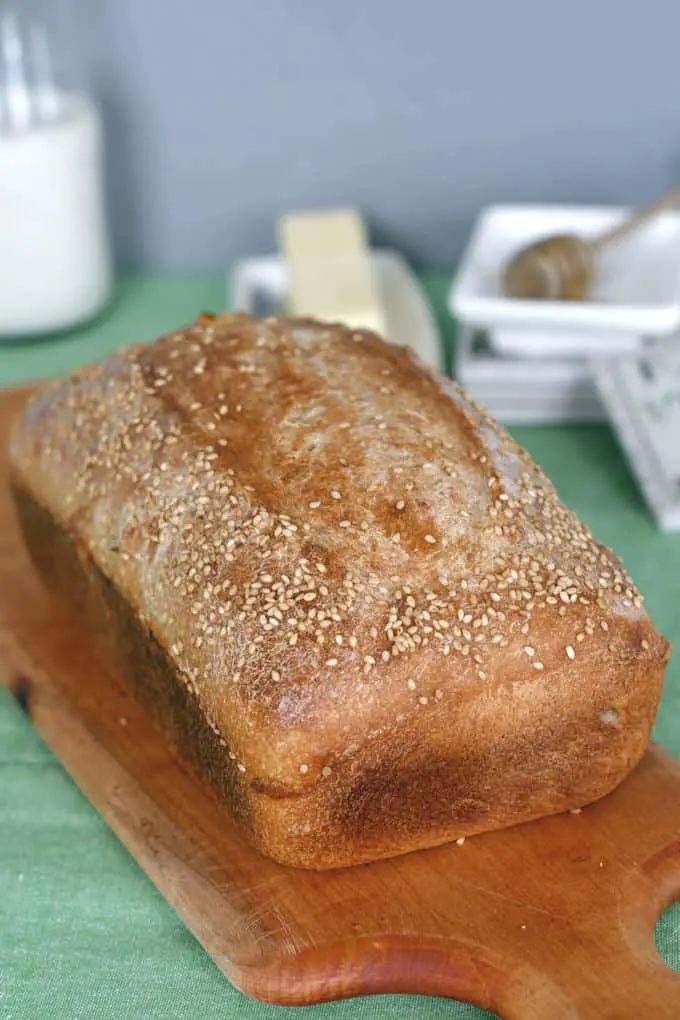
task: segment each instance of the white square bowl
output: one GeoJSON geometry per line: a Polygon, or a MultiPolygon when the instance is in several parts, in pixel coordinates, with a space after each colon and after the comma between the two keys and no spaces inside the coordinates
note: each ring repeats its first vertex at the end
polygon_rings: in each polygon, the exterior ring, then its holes
{"type": "Polygon", "coordinates": [[[666,212],[628,239],[604,251],[598,259],[597,276],[590,300],[580,302],[525,301],[507,298],[502,294],[500,283],[503,266],[519,248],[550,234],[575,233],[585,238],[597,236],[629,215],[630,209],[616,208],[522,205],[500,205],[487,208],[479,217],[449,296],[449,308],[461,322],[488,330],[555,330],[563,334],[585,331],[664,336],[680,329],[680,213],[666,212]]]}

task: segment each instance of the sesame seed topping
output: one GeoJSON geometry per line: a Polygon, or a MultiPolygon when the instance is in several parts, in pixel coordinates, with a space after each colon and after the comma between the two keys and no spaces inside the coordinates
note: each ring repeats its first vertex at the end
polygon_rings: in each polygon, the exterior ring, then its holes
{"type": "Polygon", "coordinates": [[[341,528],[350,528],[351,526],[351,521],[347,520],[344,520],[338,523],[341,528]]]}
{"type": "Polygon", "coordinates": [[[322,768],[321,773],[324,778],[325,778],[329,777],[332,773],[332,769],[328,766],[327,765],[322,768]]]}
{"type": "Polygon", "coordinates": [[[575,659],[575,652],[574,648],[570,645],[568,645],[565,649],[567,655],[571,660],[575,659]]]}
{"type": "Polygon", "coordinates": [[[537,660],[536,660],[532,662],[532,667],[536,670],[540,671],[544,669],[544,667],[543,663],[537,660]]]}
{"type": "Polygon", "coordinates": [[[305,775],[309,773],[310,768],[309,764],[303,763],[299,766],[299,770],[300,774],[305,775]]]}
{"type": "Polygon", "coordinates": [[[436,542],[436,538],[430,534],[425,534],[424,539],[427,543],[431,544],[435,544],[436,542]]]}

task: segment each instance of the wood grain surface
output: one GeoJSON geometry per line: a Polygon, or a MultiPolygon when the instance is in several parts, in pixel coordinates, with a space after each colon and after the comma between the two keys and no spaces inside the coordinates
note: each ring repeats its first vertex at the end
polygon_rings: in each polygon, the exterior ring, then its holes
{"type": "Polygon", "coordinates": [[[652,747],[637,770],[615,793],[591,808],[452,845],[352,869],[317,874],[283,867],[252,852],[214,798],[177,761],[163,739],[93,653],[86,633],[45,594],[22,546],[7,487],[5,449],[9,420],[26,393],[0,393],[0,681],[18,697],[43,737],[82,790],[232,983],[249,995],[276,1003],[301,1004],[368,993],[409,992],[456,997],[486,1007],[511,1020],[676,1020],[680,1015],[680,977],[666,968],[657,953],[652,932],[659,914],[680,894],[680,766],[658,747],[652,747]]]}

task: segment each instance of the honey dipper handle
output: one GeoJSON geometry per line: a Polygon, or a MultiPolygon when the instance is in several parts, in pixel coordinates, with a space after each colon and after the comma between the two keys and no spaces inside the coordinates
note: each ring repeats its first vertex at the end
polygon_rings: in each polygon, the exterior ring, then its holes
{"type": "Polygon", "coordinates": [[[598,251],[605,246],[623,239],[636,231],[657,215],[663,212],[674,208],[680,204],[680,187],[668,192],[651,204],[639,210],[619,224],[604,233],[590,242],[591,249],[598,251]]]}

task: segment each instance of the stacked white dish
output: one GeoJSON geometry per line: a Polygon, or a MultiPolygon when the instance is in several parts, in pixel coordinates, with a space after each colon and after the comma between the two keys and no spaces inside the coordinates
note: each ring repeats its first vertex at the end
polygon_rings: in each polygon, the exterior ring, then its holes
{"type": "Polygon", "coordinates": [[[450,294],[449,305],[460,326],[455,373],[462,384],[497,417],[509,424],[597,420],[606,416],[592,373],[590,361],[634,354],[655,340],[680,331],[680,213],[665,213],[642,230],[600,256],[591,300],[584,302],[519,301],[506,298],[500,290],[501,271],[513,253],[533,241],[553,234],[570,233],[593,238],[628,215],[628,209],[535,206],[499,206],[486,209],[480,216],[450,294]]]}
{"type": "Polygon", "coordinates": [[[495,417],[508,425],[602,420],[605,414],[586,358],[521,358],[504,355],[494,345],[488,333],[460,324],[456,352],[455,375],[464,388],[495,417]]]}

